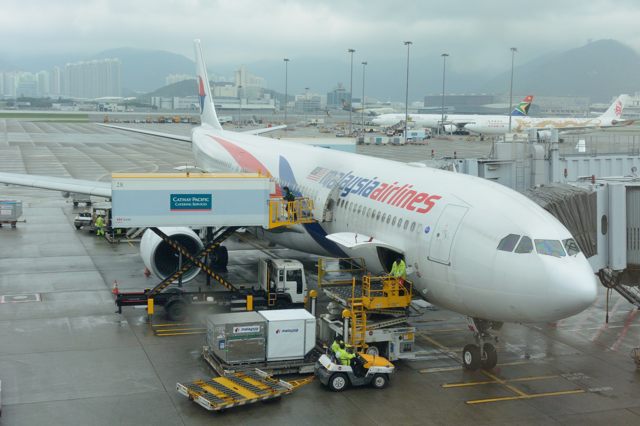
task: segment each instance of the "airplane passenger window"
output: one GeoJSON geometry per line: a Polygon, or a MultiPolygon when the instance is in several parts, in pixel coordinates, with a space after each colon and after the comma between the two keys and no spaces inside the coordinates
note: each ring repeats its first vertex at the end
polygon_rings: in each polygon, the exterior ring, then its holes
{"type": "Polygon", "coordinates": [[[388,217],[387,215],[386,223],[389,224],[391,220],[391,215],[389,215],[388,217]]]}
{"type": "Polygon", "coordinates": [[[409,222],[407,219],[404,223],[404,225],[403,229],[406,230],[407,230],[409,223],[409,222]]]}
{"type": "Polygon", "coordinates": [[[383,224],[386,220],[386,213],[384,213],[383,215],[382,213],[381,221],[383,224]]]}
{"type": "Polygon", "coordinates": [[[362,210],[362,207],[358,205],[357,210],[357,214],[360,214],[362,210]]]}
{"type": "Polygon", "coordinates": [[[381,213],[379,210],[376,215],[376,220],[379,221],[381,217],[381,213]]]}
{"type": "Polygon", "coordinates": [[[570,238],[571,239],[565,239],[563,242],[565,248],[569,256],[573,256],[579,254],[581,251],[577,243],[574,239],[570,238]]]}
{"type": "Polygon", "coordinates": [[[503,251],[512,252],[521,236],[514,234],[509,234],[501,240],[497,248],[499,250],[503,251]]]}
{"type": "Polygon", "coordinates": [[[396,222],[396,218],[394,215],[392,222],[392,226],[395,226],[396,222]]]}
{"type": "Polygon", "coordinates": [[[541,240],[535,239],[535,245],[536,251],[540,254],[553,256],[557,257],[561,257],[565,256],[565,252],[563,248],[562,243],[558,240],[541,240]]]}
{"type": "Polygon", "coordinates": [[[401,217],[399,220],[398,218],[398,227],[401,227],[403,219],[402,221],[401,217]]]}
{"type": "Polygon", "coordinates": [[[523,236],[518,245],[516,248],[515,253],[521,253],[519,254],[527,253],[531,253],[533,250],[533,244],[530,238],[526,236],[523,236]]]}
{"type": "Polygon", "coordinates": [[[368,207],[366,215],[368,218],[371,217],[371,210],[373,209],[369,208],[368,207]]]}
{"type": "Polygon", "coordinates": [[[415,222],[412,222],[410,230],[410,232],[413,232],[415,230],[416,224],[415,222]]]}

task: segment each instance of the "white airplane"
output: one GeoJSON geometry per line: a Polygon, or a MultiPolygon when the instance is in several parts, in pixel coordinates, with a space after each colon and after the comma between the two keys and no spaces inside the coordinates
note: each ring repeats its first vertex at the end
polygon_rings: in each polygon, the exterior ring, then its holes
{"type": "MultiPolygon", "coordinates": [[[[535,128],[542,132],[548,132],[548,129],[556,128],[560,131],[574,131],[599,128],[622,126],[633,124],[634,120],[622,120],[621,117],[629,96],[623,94],[618,97],[605,113],[596,118],[579,118],[543,117],[538,118],[534,117],[512,117],[511,131],[515,133],[520,133],[525,131],[530,128],[535,128]]],[[[470,132],[487,135],[492,134],[506,134],[509,130],[509,121],[508,117],[493,117],[489,119],[484,119],[480,118],[463,126],[470,132]]],[[[544,137],[545,133],[540,134],[544,137]]]]}
{"type": "MultiPolygon", "coordinates": [[[[382,159],[224,130],[219,123],[212,99],[199,41],[195,40],[195,50],[202,125],[193,129],[190,141],[197,165],[204,170],[268,171],[280,186],[288,186],[297,193],[314,199],[319,222],[295,226],[284,231],[272,232],[261,228],[254,230],[258,236],[291,248],[311,253],[341,257],[364,257],[368,268],[375,274],[385,274],[396,257],[403,257],[408,265],[408,276],[417,292],[432,303],[467,316],[476,341],[464,347],[463,364],[467,369],[492,368],[497,363],[497,355],[490,331],[498,329],[502,322],[548,322],[571,316],[589,307],[596,299],[597,285],[593,271],[568,230],[549,213],[524,196],[501,185],[481,178],[382,159]]],[[[110,196],[111,183],[0,173],[1,182],[106,196],[110,196]]],[[[189,228],[163,228],[167,234],[197,238],[189,228]]],[[[140,250],[145,263],[151,261],[159,250],[157,245],[140,250]]],[[[184,141],[182,136],[166,135],[184,141]]]]}
{"type": "MultiPolygon", "coordinates": [[[[446,132],[452,132],[463,129],[467,123],[475,122],[478,120],[501,120],[509,116],[503,115],[458,114],[444,114],[444,120],[442,114],[408,114],[408,121],[415,126],[429,128],[438,128],[442,126],[446,132]]],[[[373,124],[386,127],[394,125],[405,119],[405,114],[396,113],[394,114],[383,114],[372,120],[373,124]]],[[[533,95],[528,95],[517,105],[511,113],[512,116],[526,116],[533,100],[533,95]]]]}

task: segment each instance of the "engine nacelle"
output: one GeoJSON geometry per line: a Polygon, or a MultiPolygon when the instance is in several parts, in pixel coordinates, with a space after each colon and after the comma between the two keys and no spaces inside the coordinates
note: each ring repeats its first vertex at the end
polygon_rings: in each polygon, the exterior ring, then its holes
{"type": "MultiPolygon", "coordinates": [[[[154,275],[163,280],[178,270],[179,264],[179,254],[156,234],[152,230],[147,230],[143,235],[140,245],[140,254],[145,265],[154,275]]],[[[172,239],[186,248],[188,252],[194,255],[204,248],[202,241],[194,231],[189,228],[183,227],[164,227],[159,229],[172,239]]],[[[201,269],[193,265],[182,277],[182,281],[186,282],[195,278],[201,269]]],[[[188,261],[184,257],[183,262],[188,261]]]]}
{"type": "Polygon", "coordinates": [[[457,131],[458,129],[457,125],[453,124],[444,124],[443,126],[443,130],[447,133],[453,133],[457,131]]]}

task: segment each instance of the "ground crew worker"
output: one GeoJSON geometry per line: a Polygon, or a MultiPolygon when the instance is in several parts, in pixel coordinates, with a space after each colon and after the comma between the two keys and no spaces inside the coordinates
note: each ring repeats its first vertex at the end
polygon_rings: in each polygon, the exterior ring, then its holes
{"type": "Polygon", "coordinates": [[[292,206],[290,210],[290,203],[294,201],[295,201],[295,197],[288,187],[284,185],[283,190],[283,199],[286,203],[285,204],[285,209],[290,216],[292,212],[293,214],[293,221],[297,220],[295,212],[295,208],[292,206]]]}
{"type": "Polygon", "coordinates": [[[390,274],[392,276],[397,278],[401,278],[406,281],[406,264],[402,258],[401,258],[394,260],[390,274]]]}
{"type": "Polygon", "coordinates": [[[344,346],[344,344],[342,344],[340,349],[339,350],[336,354],[336,359],[344,366],[349,366],[351,361],[351,359],[355,358],[356,355],[352,353],[352,347],[351,349],[350,347],[348,351],[344,346]]]}
{"type": "Polygon", "coordinates": [[[96,231],[96,235],[99,236],[105,236],[105,229],[104,231],[105,223],[104,219],[102,216],[98,216],[95,221],[96,231]]]}
{"type": "Polygon", "coordinates": [[[340,350],[341,344],[344,345],[344,341],[340,340],[336,338],[331,345],[330,348],[334,354],[338,352],[340,350]]]}

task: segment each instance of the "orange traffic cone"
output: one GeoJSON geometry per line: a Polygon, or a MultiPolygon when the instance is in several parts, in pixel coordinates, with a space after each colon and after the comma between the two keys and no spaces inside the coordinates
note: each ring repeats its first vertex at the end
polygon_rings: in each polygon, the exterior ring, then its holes
{"type": "Polygon", "coordinates": [[[117,280],[114,280],[112,288],[112,293],[115,297],[116,296],[120,293],[119,292],[117,280]]]}

